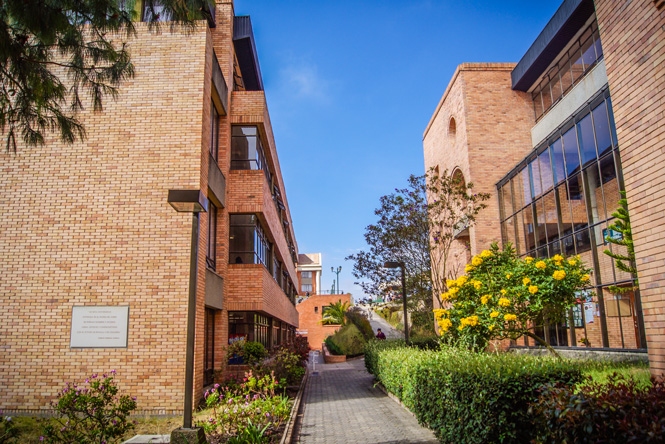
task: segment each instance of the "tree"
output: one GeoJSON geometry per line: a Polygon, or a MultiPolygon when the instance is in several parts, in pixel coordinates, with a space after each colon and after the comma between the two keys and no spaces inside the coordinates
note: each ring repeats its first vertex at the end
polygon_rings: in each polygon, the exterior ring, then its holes
{"type": "Polygon", "coordinates": [[[547,322],[560,322],[564,320],[566,311],[576,303],[578,291],[588,286],[590,271],[577,256],[566,259],[559,255],[547,259],[519,258],[510,244],[500,250],[494,242],[489,249],[474,257],[463,275],[446,283],[449,290],[441,295],[446,304],[446,308],[434,310],[440,334],[451,339],[459,340],[465,345],[478,349],[484,349],[488,341],[495,339],[517,339],[523,336],[530,337],[556,354],[548,344],[532,332],[532,328],[542,326],[547,322]]]}
{"type": "Polygon", "coordinates": [[[607,228],[621,234],[620,238],[616,239],[609,235],[605,239],[608,243],[626,248],[626,254],[615,253],[607,249],[603,253],[613,258],[618,269],[631,274],[634,278],[633,285],[621,287],[615,285],[608,287],[609,291],[616,294],[620,294],[639,289],[637,277],[637,271],[635,263],[635,254],[630,219],[625,191],[620,191],[622,198],[618,201],[619,206],[612,216],[616,218],[615,222],[607,228]]]}
{"type": "MultiPolygon", "coordinates": [[[[62,141],[70,144],[85,137],[85,129],[77,117],[77,113],[84,108],[81,92],[88,92],[94,111],[102,111],[105,96],[116,97],[121,83],[135,74],[126,39],[136,33],[132,21],[138,15],[134,10],[134,0],[6,0],[0,3],[0,129],[6,133],[7,149],[16,149],[16,138],[18,134],[27,146],[43,145],[46,132],[58,132],[62,141]]],[[[192,25],[194,20],[211,16],[206,0],[160,0],[147,3],[146,17],[153,28],[167,16],[172,20],[171,26],[192,25]]]]}
{"type": "Polygon", "coordinates": [[[459,232],[474,225],[479,212],[487,207],[485,203],[491,196],[486,193],[473,193],[473,183],[465,183],[462,174],[449,174],[447,170],[440,174],[432,167],[427,174],[428,220],[431,244],[430,248],[432,285],[434,294],[441,307],[444,303],[440,295],[448,290],[447,281],[455,277],[459,272],[459,264],[451,259],[451,250],[459,232]]]}
{"type": "Polygon", "coordinates": [[[348,311],[350,304],[349,302],[343,302],[340,300],[335,302],[328,306],[324,307],[323,312],[323,317],[321,321],[323,325],[335,324],[344,325],[346,324],[346,312],[348,311]]]}
{"type": "Polygon", "coordinates": [[[405,270],[408,299],[411,310],[420,310],[430,312],[432,307],[431,263],[430,258],[429,230],[425,180],[424,176],[411,175],[408,180],[408,186],[380,198],[380,207],[374,211],[379,221],[366,227],[364,237],[369,249],[345,258],[354,262],[353,273],[364,292],[375,297],[382,297],[391,285],[401,288],[399,270],[383,268],[386,261],[401,261],[405,263],[405,270]]]}

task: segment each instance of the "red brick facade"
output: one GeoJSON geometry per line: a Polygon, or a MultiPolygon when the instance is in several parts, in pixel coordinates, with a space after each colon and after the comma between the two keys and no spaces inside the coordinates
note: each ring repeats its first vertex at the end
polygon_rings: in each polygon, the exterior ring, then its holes
{"type": "Polygon", "coordinates": [[[303,301],[296,306],[298,312],[300,324],[299,329],[299,334],[303,336],[307,337],[310,347],[314,350],[320,350],[325,338],[335,333],[341,327],[338,325],[320,325],[323,315],[323,307],[327,306],[338,301],[351,303],[351,294],[343,294],[341,295],[313,295],[303,301]]]}
{"type": "MultiPolygon", "coordinates": [[[[137,75],[120,87],[118,100],[107,99],[103,112],[93,113],[90,107],[79,116],[89,134],[87,140],[67,146],[51,136],[43,147],[31,148],[19,145],[16,154],[0,150],[0,232],[3,246],[0,250],[0,305],[6,314],[0,329],[0,382],[0,410],[21,412],[45,410],[65,383],[115,369],[121,390],[138,398],[139,410],[164,414],[182,413],[192,216],[175,212],[167,202],[168,189],[200,190],[212,200],[226,203],[218,209],[215,273],[223,279],[222,310],[215,311],[214,348],[215,370],[224,367],[224,347],[228,342],[228,310],[255,311],[296,328],[299,318],[294,305],[263,265],[229,265],[229,213],[256,213],[291,281],[297,285],[296,268],[265,177],[261,171],[230,171],[231,124],[240,123],[257,126],[276,185],[284,202],[289,235],[297,247],[263,91],[234,91],[233,1],[217,1],[217,28],[211,29],[203,20],[192,29],[154,32],[140,22],[129,46],[137,75]],[[129,306],[128,344],[126,348],[69,348],[72,306],[119,305],[129,306]],[[229,89],[227,114],[220,117],[219,167],[226,179],[226,195],[214,196],[208,183],[213,61],[214,51],[229,89]]],[[[204,382],[204,350],[207,280],[212,276],[206,269],[209,214],[201,212],[198,247],[194,398],[202,397],[204,382]]]]}

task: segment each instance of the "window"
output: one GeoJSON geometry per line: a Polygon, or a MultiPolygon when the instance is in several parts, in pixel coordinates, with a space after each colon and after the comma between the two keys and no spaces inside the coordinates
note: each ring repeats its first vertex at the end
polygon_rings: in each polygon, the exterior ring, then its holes
{"type": "Polygon", "coordinates": [[[216,246],[217,218],[217,208],[211,201],[209,206],[210,206],[208,214],[208,241],[206,255],[206,263],[207,267],[213,270],[216,270],[216,246]]]}
{"type": "Polygon", "coordinates": [[[211,100],[211,119],[210,150],[210,154],[215,161],[219,160],[218,159],[219,133],[219,114],[213,102],[211,100]]]}
{"type": "Polygon", "coordinates": [[[305,271],[301,272],[301,278],[306,278],[311,279],[312,277],[312,272],[310,271],[305,271]]]}
{"type": "Polygon", "coordinates": [[[231,264],[263,264],[266,268],[270,269],[271,246],[263,229],[260,224],[256,215],[250,214],[235,214],[230,216],[230,236],[229,249],[230,253],[229,260],[231,264]]]}
{"type": "Polygon", "coordinates": [[[532,93],[532,98],[536,120],[540,119],[563,95],[589,71],[594,67],[596,63],[603,55],[597,23],[595,20],[582,34],[579,38],[573,41],[567,52],[563,54],[550,71],[543,76],[539,84],[532,93]]]}
{"type": "Polygon", "coordinates": [[[231,164],[231,170],[263,170],[269,184],[272,184],[272,179],[270,171],[266,161],[264,152],[258,130],[256,126],[233,126],[232,131],[231,164]]]}
{"type": "Polygon", "coordinates": [[[214,366],[215,334],[215,310],[207,307],[205,308],[204,327],[204,385],[208,385],[213,383],[214,366]]]}
{"type": "Polygon", "coordinates": [[[306,291],[311,292],[313,290],[312,285],[313,284],[301,284],[301,291],[306,291]]]}

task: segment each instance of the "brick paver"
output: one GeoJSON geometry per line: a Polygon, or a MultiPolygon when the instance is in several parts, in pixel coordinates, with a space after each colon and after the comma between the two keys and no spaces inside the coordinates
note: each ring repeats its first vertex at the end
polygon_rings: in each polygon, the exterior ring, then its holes
{"type": "Polygon", "coordinates": [[[304,397],[304,412],[300,422],[298,443],[307,444],[339,444],[350,443],[385,444],[408,443],[438,443],[432,432],[420,426],[412,415],[374,386],[373,376],[366,372],[363,358],[338,364],[316,364],[316,371],[310,375],[304,397]]]}

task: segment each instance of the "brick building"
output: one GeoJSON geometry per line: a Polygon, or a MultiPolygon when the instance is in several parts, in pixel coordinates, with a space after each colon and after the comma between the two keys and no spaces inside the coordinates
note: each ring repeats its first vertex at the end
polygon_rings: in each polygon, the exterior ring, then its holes
{"type": "Polygon", "coordinates": [[[301,296],[308,296],[321,293],[321,276],[322,270],[321,253],[311,253],[309,254],[299,254],[297,270],[299,282],[298,294],[301,296]]]}
{"type": "Polygon", "coordinates": [[[235,16],[232,0],[217,0],[214,20],[198,22],[193,28],[150,31],[146,23],[136,23],[137,34],[128,41],[136,77],[122,84],[116,101],[106,100],[104,112],[85,111],[79,116],[88,133],[87,140],[67,146],[52,136],[42,148],[19,147],[16,153],[0,152],[0,276],[0,305],[5,313],[0,329],[0,409],[6,412],[33,412],[46,409],[65,382],[116,369],[121,390],[137,397],[140,411],[178,414],[182,413],[189,272],[193,244],[198,246],[197,265],[194,384],[194,399],[199,399],[216,370],[224,368],[224,346],[239,336],[271,345],[287,340],[299,325],[295,306],[297,247],[266,101],[249,17],[235,16]],[[192,217],[178,213],[166,202],[170,190],[194,190],[208,210],[200,214],[198,235],[192,243],[192,217]]]}
{"type": "Polygon", "coordinates": [[[492,198],[476,225],[459,233],[451,260],[461,265],[494,241],[511,242],[522,256],[542,257],[579,254],[594,271],[590,287],[579,296],[584,302],[571,311],[568,324],[549,326],[537,333],[552,344],[575,346],[585,336],[595,348],[648,349],[653,374],[665,371],[665,335],[662,328],[665,303],[662,288],[665,277],[665,239],[656,227],[665,210],[665,181],[658,172],[665,166],[664,107],[665,14],[662,0],[617,1],[565,0],[518,64],[463,64],[458,67],[424,133],[425,167],[450,171],[473,183],[478,191],[491,192],[492,198]],[[620,251],[605,241],[605,237],[618,235],[609,230],[621,189],[627,192],[636,251],[640,291],[615,296],[607,290],[608,285],[631,286],[635,277],[618,270],[603,250],[620,251]]]}

